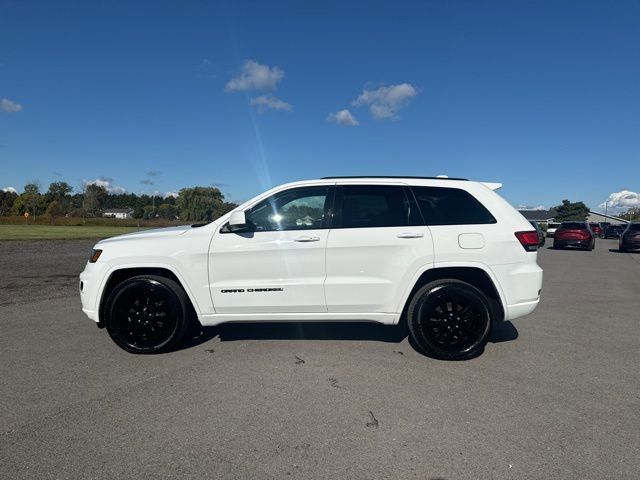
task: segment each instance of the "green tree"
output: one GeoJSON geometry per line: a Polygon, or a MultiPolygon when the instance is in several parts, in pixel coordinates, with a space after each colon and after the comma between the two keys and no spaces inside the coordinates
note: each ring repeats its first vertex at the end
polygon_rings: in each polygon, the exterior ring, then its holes
{"type": "Polygon", "coordinates": [[[151,205],[145,205],[143,209],[144,213],[143,214],[143,218],[146,219],[152,219],[156,217],[156,209],[151,205]]]}
{"type": "Polygon", "coordinates": [[[24,186],[24,189],[23,194],[27,194],[38,195],[40,194],[40,183],[38,180],[34,180],[24,186]]]}
{"type": "Polygon", "coordinates": [[[138,219],[142,219],[144,216],[144,207],[142,206],[136,206],[133,211],[132,216],[134,218],[138,219]]]}
{"type": "Polygon", "coordinates": [[[631,207],[627,212],[620,215],[620,219],[621,218],[631,221],[636,221],[640,220],[640,207],[631,207]]]}
{"type": "Polygon", "coordinates": [[[197,222],[208,221],[218,218],[225,209],[224,195],[218,188],[212,187],[195,187],[191,188],[184,188],[180,190],[177,202],[180,219],[188,222],[193,221],[197,222]]]}
{"type": "Polygon", "coordinates": [[[164,219],[174,219],[177,215],[178,210],[175,206],[167,203],[162,203],[158,208],[158,216],[164,219]]]}
{"type": "Polygon", "coordinates": [[[64,212],[58,201],[54,200],[48,204],[45,214],[50,218],[50,223],[55,223],[55,218],[62,216],[64,212]]]}
{"type": "Polygon", "coordinates": [[[0,190],[0,216],[5,216],[11,214],[12,208],[16,198],[18,197],[17,193],[10,191],[6,191],[0,190]]]}
{"type": "Polygon", "coordinates": [[[105,187],[92,184],[90,184],[85,186],[83,208],[87,215],[92,216],[97,216],[104,207],[108,193],[105,187]]]}
{"type": "Polygon", "coordinates": [[[554,219],[559,222],[566,221],[585,221],[589,213],[589,208],[582,202],[571,202],[565,199],[561,204],[551,209],[554,219]]]}
{"type": "Polygon", "coordinates": [[[36,180],[25,185],[23,193],[18,196],[13,203],[12,208],[14,214],[22,215],[26,212],[35,217],[42,214],[46,207],[46,201],[40,193],[40,183],[36,180]]]}
{"type": "Polygon", "coordinates": [[[49,185],[49,189],[45,195],[46,202],[57,202],[59,207],[62,211],[63,214],[68,212],[71,206],[71,195],[73,188],[67,182],[61,181],[59,182],[53,182],[49,185]]]}

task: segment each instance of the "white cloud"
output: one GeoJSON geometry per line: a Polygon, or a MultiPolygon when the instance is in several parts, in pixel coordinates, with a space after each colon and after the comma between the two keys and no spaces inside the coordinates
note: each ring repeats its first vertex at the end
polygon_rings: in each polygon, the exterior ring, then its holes
{"type": "Polygon", "coordinates": [[[359,121],[355,117],[348,109],[344,109],[337,112],[331,114],[327,117],[327,121],[335,123],[339,125],[348,126],[355,126],[359,125],[359,121]]]}
{"type": "Polygon", "coordinates": [[[176,198],[180,195],[179,194],[178,192],[173,192],[169,191],[171,192],[165,192],[162,196],[164,197],[162,198],[172,197],[176,198]]]}
{"type": "Polygon", "coordinates": [[[253,60],[246,60],[242,67],[240,75],[230,80],[225,87],[225,91],[230,92],[239,91],[262,90],[274,90],[277,86],[284,76],[284,71],[277,67],[269,67],[268,65],[260,64],[253,60]]]}
{"type": "Polygon", "coordinates": [[[12,101],[6,98],[2,98],[0,101],[0,109],[5,112],[8,113],[15,113],[19,112],[23,109],[22,105],[12,101]]]}
{"type": "Polygon", "coordinates": [[[108,193],[115,194],[122,194],[127,192],[123,187],[113,185],[113,179],[105,177],[101,177],[94,180],[88,181],[90,180],[84,180],[83,182],[85,186],[90,185],[95,185],[104,187],[108,193]]]}
{"type": "Polygon", "coordinates": [[[547,208],[543,205],[532,206],[528,205],[518,205],[517,208],[518,210],[527,211],[536,211],[547,210],[547,208]]]}
{"type": "Polygon", "coordinates": [[[352,104],[357,107],[368,106],[374,119],[391,119],[395,120],[399,118],[398,113],[401,109],[407,106],[411,99],[419,93],[416,88],[410,84],[406,83],[381,87],[375,90],[364,90],[356,100],[352,104]]]}
{"type": "Polygon", "coordinates": [[[636,207],[640,207],[640,193],[635,192],[625,189],[610,194],[609,198],[598,206],[602,209],[608,208],[619,209],[623,209],[636,207]]]}
{"type": "Polygon", "coordinates": [[[259,113],[263,113],[269,109],[291,111],[292,109],[292,105],[272,95],[260,95],[262,96],[255,97],[250,100],[250,105],[256,106],[259,113]]]}
{"type": "Polygon", "coordinates": [[[14,187],[8,186],[9,187],[2,188],[2,191],[6,193],[10,192],[12,193],[16,193],[17,195],[17,191],[14,187]]]}

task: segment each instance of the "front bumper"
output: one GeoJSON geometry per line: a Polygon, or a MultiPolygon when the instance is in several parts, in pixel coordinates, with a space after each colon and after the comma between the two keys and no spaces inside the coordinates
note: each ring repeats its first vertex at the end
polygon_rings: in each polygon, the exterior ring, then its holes
{"type": "Polygon", "coordinates": [[[103,262],[99,261],[95,263],[87,263],[84,270],[80,275],[79,282],[80,297],[82,306],[82,311],[92,320],[97,323],[100,321],[99,314],[99,307],[100,295],[106,275],[107,265],[103,262]]]}

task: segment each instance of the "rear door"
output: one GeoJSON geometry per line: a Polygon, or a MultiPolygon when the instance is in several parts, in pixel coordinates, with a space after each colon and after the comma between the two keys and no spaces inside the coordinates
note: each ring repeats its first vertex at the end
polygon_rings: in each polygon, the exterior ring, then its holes
{"type": "Polygon", "coordinates": [[[424,225],[417,207],[405,185],[395,183],[391,184],[341,184],[336,185],[335,213],[327,242],[325,295],[329,312],[352,313],[396,313],[400,297],[419,268],[433,263],[433,247],[429,228],[424,225]]]}

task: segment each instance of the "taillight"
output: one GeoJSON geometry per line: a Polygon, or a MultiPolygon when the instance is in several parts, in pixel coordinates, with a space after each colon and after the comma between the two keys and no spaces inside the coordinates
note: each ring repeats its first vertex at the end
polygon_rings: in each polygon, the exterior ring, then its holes
{"type": "Polygon", "coordinates": [[[529,252],[536,251],[538,247],[539,240],[537,231],[525,231],[515,232],[515,235],[525,250],[529,252]]]}

